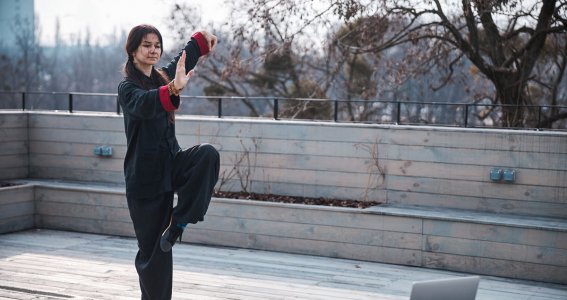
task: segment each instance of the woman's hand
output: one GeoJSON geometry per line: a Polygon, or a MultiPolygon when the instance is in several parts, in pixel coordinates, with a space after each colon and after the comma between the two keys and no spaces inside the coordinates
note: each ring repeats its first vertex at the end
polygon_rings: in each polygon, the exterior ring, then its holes
{"type": "MultiPolygon", "coordinates": [[[[192,76],[195,70],[192,70],[187,73],[185,67],[186,54],[184,49],[180,58],[177,63],[175,76],[173,84],[176,90],[182,90],[186,85],[189,80],[192,76]]],[[[214,49],[218,42],[218,38],[214,35],[206,31],[200,31],[206,41],[209,48],[209,52],[214,49]]]]}
{"type": "Polygon", "coordinates": [[[175,78],[173,83],[175,88],[178,90],[182,90],[186,85],[189,80],[192,76],[194,72],[193,70],[192,70],[187,73],[186,74],[185,66],[186,54],[184,49],[180,58],[177,63],[176,70],[175,78]]]}

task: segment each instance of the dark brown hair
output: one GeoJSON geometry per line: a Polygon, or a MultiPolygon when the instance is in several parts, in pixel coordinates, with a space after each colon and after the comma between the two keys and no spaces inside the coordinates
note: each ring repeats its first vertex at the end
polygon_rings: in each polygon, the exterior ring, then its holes
{"type": "MultiPolygon", "coordinates": [[[[150,87],[146,85],[143,79],[144,74],[135,67],[133,60],[133,54],[141,44],[145,36],[152,33],[157,35],[161,46],[160,55],[163,54],[163,41],[161,33],[154,26],[146,24],[143,24],[133,27],[129,33],[125,46],[125,49],[128,59],[123,69],[123,72],[126,78],[135,82],[148,90],[150,87]]],[[[168,80],[163,72],[158,72],[153,66],[150,77],[152,80],[152,84],[158,86],[167,84],[168,80]]]]}

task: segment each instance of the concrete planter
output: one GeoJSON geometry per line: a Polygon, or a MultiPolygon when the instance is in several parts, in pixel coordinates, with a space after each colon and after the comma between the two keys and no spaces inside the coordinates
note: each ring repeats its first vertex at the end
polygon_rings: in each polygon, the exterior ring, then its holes
{"type": "Polygon", "coordinates": [[[4,233],[17,231],[32,228],[34,227],[34,189],[33,185],[25,184],[17,184],[17,185],[0,186],[0,233],[4,233]]]}
{"type": "Polygon", "coordinates": [[[376,206],[365,209],[275,203],[247,200],[213,199],[205,221],[190,227],[184,237],[185,241],[202,244],[277,251],[424,267],[565,284],[567,283],[567,260],[557,258],[566,257],[567,228],[565,222],[550,220],[535,222],[471,212],[444,210],[430,210],[426,208],[400,208],[384,206],[376,206]]]}
{"type": "Polygon", "coordinates": [[[368,209],[277,203],[258,201],[214,198],[212,202],[204,222],[191,226],[186,236],[188,242],[216,245],[279,251],[382,262],[417,266],[421,264],[421,220],[378,214],[368,209]]]}
{"type": "MultiPolygon", "coordinates": [[[[406,265],[567,284],[567,225],[564,220],[554,219],[529,220],[512,216],[504,216],[459,210],[382,206],[376,206],[364,209],[266,202],[260,201],[213,198],[204,222],[189,226],[183,237],[184,242],[325,256],[406,265]]],[[[33,227],[134,237],[134,233],[127,207],[123,186],[99,185],[45,181],[38,181],[31,184],[0,189],[1,233],[33,227]]]]}

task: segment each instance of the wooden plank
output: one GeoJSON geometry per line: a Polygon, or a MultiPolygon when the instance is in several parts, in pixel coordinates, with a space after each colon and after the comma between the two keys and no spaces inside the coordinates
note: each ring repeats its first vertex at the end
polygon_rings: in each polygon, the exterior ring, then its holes
{"type": "Polygon", "coordinates": [[[1,129],[10,128],[27,128],[28,126],[28,115],[27,113],[17,112],[9,112],[3,111],[1,112],[0,113],[0,127],[1,129]]]}
{"type": "MultiPolygon", "coordinates": [[[[96,143],[89,144],[75,143],[65,143],[54,141],[32,141],[29,143],[30,149],[30,153],[37,154],[63,155],[72,156],[76,156],[95,157],[93,152],[95,146],[103,146],[96,143]]],[[[125,156],[126,152],[126,145],[120,146],[116,145],[112,146],[113,158],[122,160],[125,156]]]]}
{"type": "Polygon", "coordinates": [[[38,185],[35,192],[36,202],[51,202],[64,203],[88,205],[97,207],[99,206],[121,208],[127,208],[127,201],[124,193],[120,194],[100,193],[86,190],[82,191],[64,190],[60,189],[44,188],[38,185]]]}
{"type": "MultiPolygon", "coordinates": [[[[356,155],[355,143],[336,142],[320,141],[283,140],[265,138],[264,136],[255,140],[249,138],[229,137],[223,137],[220,141],[211,143],[216,146],[219,145],[221,151],[241,152],[243,149],[254,153],[257,146],[258,153],[268,153],[316,155],[331,156],[356,155]]],[[[185,141],[183,136],[178,134],[178,138],[181,143],[185,141]]],[[[357,157],[367,157],[366,153],[364,152],[357,157]]]]}
{"type": "Polygon", "coordinates": [[[402,217],[379,215],[364,213],[364,210],[315,206],[268,203],[246,200],[237,200],[213,198],[210,205],[207,215],[213,215],[221,217],[236,217],[248,219],[279,221],[310,224],[335,226],[401,232],[412,233],[422,233],[422,221],[414,218],[402,217]]]}
{"type": "Polygon", "coordinates": [[[36,221],[36,226],[45,229],[66,230],[70,230],[87,233],[103,234],[133,237],[135,236],[134,230],[129,217],[120,219],[109,220],[93,219],[88,219],[72,216],[67,216],[49,215],[41,214],[36,221]]]}
{"type": "Polygon", "coordinates": [[[514,214],[528,216],[541,216],[553,218],[567,218],[567,212],[566,205],[562,203],[553,203],[547,202],[547,199],[533,199],[530,201],[511,199],[485,198],[470,196],[457,196],[445,194],[433,194],[418,192],[396,191],[388,191],[387,203],[391,205],[414,205],[439,208],[450,208],[489,212],[493,213],[514,214]]]}
{"type": "Polygon", "coordinates": [[[8,155],[1,155],[0,158],[0,167],[1,165],[3,170],[5,168],[8,169],[12,169],[23,168],[28,166],[28,154],[26,153],[14,153],[16,154],[8,155]]]}
{"type": "Polygon", "coordinates": [[[22,166],[9,168],[3,168],[5,167],[0,168],[0,180],[18,179],[23,178],[27,178],[29,174],[27,165],[22,166]]]}
{"type": "MultiPolygon", "coordinates": [[[[19,231],[34,228],[34,217],[32,214],[28,214],[28,215],[0,218],[0,234],[19,231]]],[[[0,254],[3,253],[0,250],[0,254]]],[[[0,255],[1,259],[2,255],[0,255]]]]}
{"type": "MultiPolygon", "coordinates": [[[[380,161],[388,175],[404,176],[411,177],[422,177],[444,179],[467,180],[480,181],[488,183],[493,183],[489,178],[490,169],[495,165],[488,166],[478,165],[470,165],[457,163],[429,162],[422,162],[414,160],[385,160],[380,161]]],[[[565,188],[567,180],[567,169],[557,170],[533,169],[518,168],[513,167],[517,172],[517,176],[514,185],[556,186],[565,188]]],[[[372,163],[368,160],[367,164],[372,163]]]]}
{"type": "MultiPolygon", "coordinates": [[[[282,183],[293,184],[306,184],[322,186],[328,186],[338,188],[347,187],[364,189],[368,187],[368,174],[362,173],[331,172],[329,171],[325,172],[325,176],[321,176],[321,171],[313,170],[289,169],[267,168],[263,168],[260,170],[252,170],[251,174],[246,178],[245,171],[250,170],[247,166],[239,169],[244,173],[241,178],[235,175],[234,179],[239,180],[241,179],[245,181],[252,182],[282,183]]],[[[223,170],[229,170],[230,166],[223,166],[223,170]]]]}
{"type": "MultiPolygon", "coordinates": [[[[233,166],[237,165],[240,159],[250,157],[251,167],[262,168],[298,169],[343,172],[360,173],[367,173],[371,163],[370,159],[366,158],[361,158],[343,157],[315,155],[311,156],[295,154],[281,154],[263,153],[241,152],[221,151],[221,164],[229,166],[233,166]]],[[[242,162],[239,166],[243,167],[248,166],[242,162]]]]}
{"type": "MultiPolygon", "coordinates": [[[[236,254],[229,256],[223,255],[223,247],[199,247],[192,244],[191,247],[193,248],[191,253],[176,253],[174,259],[178,259],[179,261],[188,260],[192,258],[199,262],[195,267],[208,267],[211,269],[219,268],[224,269],[223,265],[229,264],[237,267],[232,274],[235,275],[262,270],[258,278],[276,278],[275,275],[300,275],[295,278],[297,283],[316,283],[318,277],[324,277],[337,276],[337,273],[343,276],[353,277],[356,276],[358,280],[367,282],[372,281],[375,283],[388,283],[388,277],[394,277],[400,274],[400,270],[385,270],[379,266],[365,261],[333,260],[331,265],[329,262],[329,258],[320,256],[299,256],[287,253],[279,252],[270,252],[239,248],[231,248],[236,254]],[[380,273],[384,276],[382,278],[375,276],[376,273],[380,273]]],[[[187,245],[186,240],[180,245],[187,245]]]]}
{"type": "Polygon", "coordinates": [[[362,245],[298,239],[283,237],[276,237],[251,234],[233,233],[229,233],[222,231],[211,231],[207,230],[193,229],[189,242],[203,243],[213,245],[218,245],[242,247],[264,250],[272,250],[277,249],[284,252],[326,256],[379,262],[392,263],[417,266],[421,264],[421,252],[417,250],[413,250],[362,245]],[[240,241],[237,244],[224,243],[226,235],[233,236],[232,241],[240,241]],[[246,246],[242,245],[244,240],[246,246]]]}
{"type": "Polygon", "coordinates": [[[423,220],[423,235],[429,235],[460,238],[473,240],[499,242],[505,243],[545,247],[550,247],[562,249],[567,249],[567,232],[562,232],[546,230],[521,228],[517,227],[468,223],[464,222],[456,222],[436,220],[423,220]]]}
{"type": "Polygon", "coordinates": [[[102,131],[121,132],[124,136],[124,122],[123,117],[113,114],[108,114],[96,115],[79,113],[67,114],[55,114],[51,113],[47,114],[43,113],[34,113],[30,115],[30,127],[35,128],[44,128],[53,130],[56,129],[66,129],[94,131],[102,131]]]}
{"type": "Polygon", "coordinates": [[[107,221],[119,220],[130,221],[130,216],[127,208],[119,208],[111,206],[107,206],[97,205],[98,206],[81,204],[79,199],[76,203],[62,203],[39,200],[36,204],[36,214],[44,216],[59,216],[107,221]]]}
{"type": "Polygon", "coordinates": [[[8,269],[15,270],[20,264],[22,271],[13,273],[9,271],[5,272],[5,278],[9,278],[16,283],[15,286],[29,286],[29,284],[35,284],[34,289],[28,291],[32,292],[37,291],[40,295],[43,293],[51,293],[53,297],[59,295],[58,299],[63,299],[78,296],[98,298],[97,293],[100,289],[100,285],[105,285],[105,288],[108,293],[131,292],[136,291],[135,285],[129,289],[125,289],[119,281],[106,282],[108,276],[123,275],[121,274],[113,274],[112,270],[107,267],[100,270],[94,270],[88,273],[84,270],[90,270],[94,265],[85,259],[81,260],[75,260],[75,268],[62,266],[51,266],[47,264],[38,264],[34,265],[26,264],[24,260],[33,261],[37,260],[37,255],[28,255],[19,259],[20,256],[15,257],[16,263],[6,262],[5,264],[8,269]],[[102,275],[106,272],[110,274],[106,276],[102,275]],[[57,267],[63,270],[63,272],[57,270],[57,267]],[[81,288],[77,288],[80,284],[81,288]]]}
{"type": "Polygon", "coordinates": [[[452,209],[446,209],[422,207],[415,207],[407,206],[403,207],[391,206],[376,206],[370,207],[364,210],[373,213],[417,218],[425,220],[436,220],[453,222],[458,223],[466,223],[491,225],[507,227],[513,227],[525,229],[533,229],[546,231],[567,232],[567,223],[565,220],[556,218],[530,217],[515,215],[503,215],[466,210],[452,209]]]}
{"type": "Polygon", "coordinates": [[[18,128],[0,128],[0,141],[5,142],[13,142],[24,141],[28,140],[28,129],[25,127],[20,127],[18,128]]]}
{"type": "Polygon", "coordinates": [[[567,170],[567,164],[564,153],[549,153],[527,152],[501,151],[493,150],[473,149],[415,146],[406,146],[391,145],[383,148],[379,153],[388,159],[398,160],[447,163],[452,164],[478,165],[487,166],[516,168],[557,170],[567,170]]]}
{"type": "Polygon", "coordinates": [[[4,218],[19,217],[28,216],[34,214],[34,205],[33,201],[28,201],[24,202],[5,204],[0,204],[0,219],[4,218]]]}
{"type": "Polygon", "coordinates": [[[0,188],[0,205],[11,204],[26,202],[34,202],[34,187],[30,185],[20,185],[18,186],[4,187],[0,188]]]}
{"type": "Polygon", "coordinates": [[[498,242],[484,241],[456,238],[433,236],[425,236],[424,251],[430,252],[451,254],[476,257],[480,257],[498,259],[521,262],[526,262],[545,265],[567,267],[567,249],[562,249],[550,247],[532,246],[498,242]]]}
{"type": "Polygon", "coordinates": [[[2,141],[2,143],[0,149],[0,156],[5,155],[28,153],[28,142],[24,140],[20,140],[22,141],[10,141],[12,142],[2,141]]]}
{"type": "Polygon", "coordinates": [[[125,188],[124,184],[107,183],[99,182],[71,181],[56,180],[44,179],[30,179],[32,178],[21,181],[22,182],[33,185],[37,188],[58,191],[72,191],[86,193],[96,193],[123,196],[125,192],[125,188]]]}
{"type": "Polygon", "coordinates": [[[421,234],[417,234],[377,230],[355,228],[351,228],[345,223],[345,227],[295,223],[277,221],[224,217],[213,216],[207,216],[207,222],[202,222],[189,227],[215,231],[234,232],[249,234],[265,235],[267,236],[337,242],[344,243],[405,249],[414,249],[419,250],[422,246],[421,234]]]}
{"type": "MultiPolygon", "coordinates": [[[[262,193],[282,195],[288,195],[308,197],[319,198],[319,197],[331,199],[347,199],[365,201],[385,201],[387,192],[381,187],[378,189],[366,189],[347,187],[338,188],[335,186],[314,185],[307,183],[274,182],[269,177],[264,180],[254,181],[251,185],[248,191],[258,193],[262,193]]],[[[222,185],[221,191],[242,191],[240,182],[236,177],[222,185]]],[[[223,178],[222,173],[223,169],[221,166],[221,179],[223,178]]],[[[220,180],[216,187],[220,188],[220,180]]]]}
{"type": "Polygon", "coordinates": [[[448,147],[468,149],[491,150],[519,152],[554,153],[567,153],[567,143],[565,139],[565,133],[561,132],[548,132],[541,134],[532,131],[496,130],[471,129],[453,128],[417,127],[404,131],[393,131],[389,139],[384,137],[384,142],[401,145],[424,145],[438,147],[448,147]]]}
{"type": "Polygon", "coordinates": [[[60,180],[69,180],[78,181],[76,180],[86,181],[116,183],[124,184],[124,175],[123,171],[110,171],[87,169],[79,169],[61,168],[56,166],[46,167],[38,167],[31,165],[29,172],[29,176],[33,178],[55,179],[60,180]]]}
{"type": "Polygon", "coordinates": [[[493,198],[532,201],[536,199],[545,199],[545,202],[565,204],[567,201],[567,186],[552,187],[520,185],[496,183],[487,183],[475,181],[451,180],[444,180],[416,177],[392,176],[387,176],[387,188],[394,191],[435,194],[442,194],[458,196],[466,196],[484,198],[493,198]]]}
{"type": "Polygon", "coordinates": [[[117,145],[121,146],[126,145],[126,138],[124,132],[104,131],[94,131],[82,129],[61,129],[39,128],[30,128],[29,135],[29,141],[55,141],[67,143],[68,142],[74,143],[91,144],[96,143],[102,145],[108,145],[112,146],[117,145]]]}
{"type": "MultiPolygon", "coordinates": [[[[49,273],[54,274],[51,276],[56,276],[64,282],[71,284],[87,280],[92,281],[98,281],[104,278],[103,271],[110,271],[106,267],[95,264],[90,264],[91,268],[77,268],[68,273],[58,273],[58,268],[63,267],[56,265],[48,265],[41,262],[43,261],[35,259],[41,258],[41,255],[34,254],[21,258],[19,255],[3,263],[7,268],[14,269],[19,267],[21,273],[27,273],[28,276],[32,277],[40,278],[44,275],[49,273]],[[27,257],[30,262],[24,263],[27,257]]],[[[75,265],[79,265],[84,264],[84,259],[76,259],[70,258],[69,260],[75,262],[75,265]]],[[[110,283],[110,290],[114,284],[110,283]]]]}
{"type": "Polygon", "coordinates": [[[476,257],[424,252],[423,254],[424,262],[424,266],[431,268],[438,268],[457,271],[497,276],[504,276],[514,278],[519,278],[540,281],[552,282],[562,284],[567,284],[567,267],[562,267],[521,262],[477,257],[476,257]]]}
{"type": "Polygon", "coordinates": [[[34,168],[42,168],[51,167],[90,170],[93,172],[107,171],[108,172],[123,172],[123,158],[105,157],[100,157],[96,156],[91,152],[90,156],[72,156],[60,155],[42,154],[30,153],[29,157],[30,163],[34,168]]]}

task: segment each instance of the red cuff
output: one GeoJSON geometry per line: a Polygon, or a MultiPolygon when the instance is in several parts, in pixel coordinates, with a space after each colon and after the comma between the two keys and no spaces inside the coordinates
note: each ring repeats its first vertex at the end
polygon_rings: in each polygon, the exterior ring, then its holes
{"type": "Polygon", "coordinates": [[[201,32],[197,32],[191,37],[194,38],[196,40],[200,50],[201,54],[201,56],[208,54],[210,50],[208,46],[207,42],[205,38],[202,34],[201,32]]]}
{"type": "Polygon", "coordinates": [[[171,101],[167,85],[166,85],[159,88],[159,97],[163,108],[168,112],[174,111],[177,109],[176,108],[171,101]]]}

